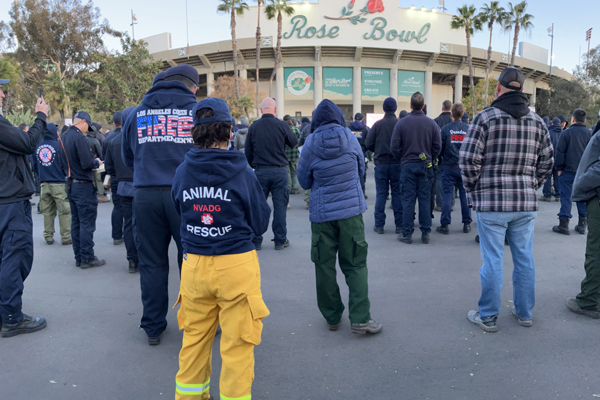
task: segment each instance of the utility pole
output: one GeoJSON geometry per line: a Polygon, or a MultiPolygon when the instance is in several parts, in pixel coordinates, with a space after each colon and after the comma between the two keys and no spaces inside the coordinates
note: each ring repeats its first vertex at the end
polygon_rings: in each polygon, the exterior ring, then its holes
{"type": "Polygon", "coordinates": [[[586,32],[586,41],[588,41],[588,50],[587,54],[586,71],[586,77],[588,76],[589,64],[589,57],[591,41],[592,31],[593,28],[591,28],[587,31],[586,32]]]}
{"type": "Polygon", "coordinates": [[[131,21],[132,21],[130,25],[132,28],[132,36],[133,40],[135,40],[134,27],[135,24],[137,24],[137,14],[136,16],[133,12],[133,10],[131,10],[131,21]]]}
{"type": "Polygon", "coordinates": [[[553,23],[551,28],[548,28],[548,33],[551,38],[551,43],[550,62],[550,66],[549,75],[552,75],[552,70],[553,52],[553,46],[554,32],[553,34],[554,23],[553,23]]]}

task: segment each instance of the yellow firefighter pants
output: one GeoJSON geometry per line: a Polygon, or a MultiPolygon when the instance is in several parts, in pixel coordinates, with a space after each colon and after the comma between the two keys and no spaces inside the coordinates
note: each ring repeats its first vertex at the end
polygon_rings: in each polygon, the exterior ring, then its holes
{"type": "Polygon", "coordinates": [[[219,388],[221,400],[251,400],[251,388],[254,378],[254,346],[261,343],[262,319],[270,314],[263,300],[260,288],[260,269],[256,250],[236,255],[204,256],[185,254],[182,267],[180,292],[178,301],[181,305],[178,315],[179,328],[184,330],[182,347],[179,357],[179,371],[176,377],[176,400],[209,400],[212,348],[215,335],[219,322],[222,330],[220,346],[222,365],[219,388]]]}

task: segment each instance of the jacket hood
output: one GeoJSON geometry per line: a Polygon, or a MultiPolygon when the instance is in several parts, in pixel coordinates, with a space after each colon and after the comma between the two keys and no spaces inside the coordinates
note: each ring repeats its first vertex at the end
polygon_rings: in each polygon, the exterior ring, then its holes
{"type": "Polygon", "coordinates": [[[182,83],[178,81],[158,81],[144,96],[142,102],[143,105],[153,109],[168,108],[185,108],[192,103],[196,104],[196,96],[182,83]]]}
{"type": "Polygon", "coordinates": [[[58,133],[56,125],[52,123],[48,123],[44,132],[44,135],[43,140],[52,141],[57,141],[58,139],[58,133]]]}
{"type": "Polygon", "coordinates": [[[359,130],[364,129],[366,126],[363,122],[359,121],[353,121],[351,125],[350,124],[350,129],[354,129],[359,130]]]}
{"type": "Polygon", "coordinates": [[[559,125],[552,125],[547,129],[551,132],[561,133],[563,130],[561,126],[559,125]]]}
{"type": "Polygon", "coordinates": [[[245,135],[247,134],[249,129],[246,127],[239,129],[236,133],[236,134],[245,135]]]}
{"type": "Polygon", "coordinates": [[[238,151],[232,151],[216,149],[203,149],[193,148],[185,156],[186,162],[190,168],[187,172],[190,176],[191,181],[199,180],[207,185],[214,186],[220,185],[234,178],[241,173],[247,168],[247,163],[245,155],[238,151]]]}
{"type": "Polygon", "coordinates": [[[490,106],[503,110],[509,114],[513,117],[518,119],[528,114],[530,111],[528,104],[527,98],[522,92],[512,91],[504,94],[494,101],[490,106]]]}
{"type": "Polygon", "coordinates": [[[325,99],[318,106],[315,110],[315,113],[311,123],[311,129],[314,133],[319,127],[329,124],[336,124],[345,127],[346,123],[344,118],[343,113],[334,103],[329,100],[325,99]]]}

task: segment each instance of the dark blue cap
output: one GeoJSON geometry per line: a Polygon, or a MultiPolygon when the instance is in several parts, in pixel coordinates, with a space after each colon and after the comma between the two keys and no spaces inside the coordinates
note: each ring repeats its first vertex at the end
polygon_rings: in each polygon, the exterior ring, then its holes
{"type": "Polygon", "coordinates": [[[179,75],[183,76],[189,79],[194,82],[197,86],[199,83],[199,73],[195,68],[190,65],[185,64],[181,64],[170,68],[163,72],[165,73],[163,79],[174,76],[179,75]]]}
{"type": "Polygon", "coordinates": [[[166,71],[162,71],[155,75],[155,76],[153,79],[152,85],[154,85],[156,82],[164,80],[165,78],[166,71]]]}
{"type": "Polygon", "coordinates": [[[78,118],[86,121],[90,129],[92,129],[92,120],[90,114],[85,111],[79,111],[74,115],[74,119],[78,118]]]}
{"type": "Polygon", "coordinates": [[[232,119],[229,108],[224,100],[217,98],[209,97],[202,100],[195,105],[192,111],[193,119],[193,125],[205,124],[215,122],[230,122],[231,124],[232,119]],[[208,108],[213,110],[213,117],[207,118],[197,118],[197,112],[204,108],[208,108]]]}
{"type": "Polygon", "coordinates": [[[560,125],[561,123],[561,122],[560,118],[554,117],[556,118],[553,118],[551,122],[552,122],[552,125],[560,125]]]}
{"type": "Polygon", "coordinates": [[[116,125],[122,125],[122,112],[120,111],[118,111],[113,114],[113,123],[116,125]]]}
{"type": "Polygon", "coordinates": [[[363,117],[362,113],[356,113],[354,119],[357,120],[362,120],[363,118],[363,117]]]}

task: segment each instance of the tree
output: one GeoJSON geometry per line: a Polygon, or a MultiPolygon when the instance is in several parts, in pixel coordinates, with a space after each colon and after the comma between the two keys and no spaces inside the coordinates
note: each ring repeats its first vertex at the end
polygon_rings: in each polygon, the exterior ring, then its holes
{"type": "MultiPolygon", "coordinates": [[[[222,75],[213,84],[213,91],[211,96],[224,100],[227,104],[233,117],[238,118],[244,113],[248,118],[248,110],[253,108],[254,104],[252,100],[253,91],[253,87],[249,79],[239,78],[240,98],[236,100],[235,93],[235,82],[233,77],[228,75],[222,75]]],[[[260,101],[268,96],[263,92],[259,92],[260,101]]]]}
{"type": "Polygon", "coordinates": [[[588,57],[587,53],[582,55],[582,59],[583,63],[577,66],[576,70],[574,72],[575,76],[591,85],[595,85],[600,87],[600,45],[591,49],[589,53],[589,65],[588,62],[588,57]]]}
{"type": "MultiPolygon", "coordinates": [[[[495,93],[497,81],[493,78],[488,78],[488,82],[486,82],[482,79],[476,84],[474,90],[475,94],[475,98],[476,108],[475,113],[472,117],[487,107],[487,97],[493,97],[494,93],[495,93]]],[[[471,104],[473,101],[473,96],[471,91],[469,89],[468,95],[462,99],[463,104],[471,104]]]]}
{"type": "Polygon", "coordinates": [[[600,89],[594,85],[588,85],[582,80],[576,78],[570,81],[562,79],[552,81],[549,85],[551,90],[545,91],[541,91],[537,98],[536,105],[536,112],[540,115],[545,115],[551,118],[563,115],[570,121],[570,117],[575,109],[581,108],[587,111],[588,126],[591,126],[598,121],[598,116],[597,111],[600,104],[600,89]]]}
{"type": "Polygon", "coordinates": [[[94,69],[94,65],[91,59],[93,55],[103,51],[104,45],[102,37],[106,35],[120,36],[120,33],[111,29],[107,21],[100,22],[100,11],[91,1],[85,4],[80,0],[28,0],[14,3],[9,12],[10,19],[8,27],[3,23],[3,33],[0,37],[0,41],[4,38],[7,42],[7,47],[12,48],[16,46],[16,57],[23,71],[24,80],[33,86],[44,86],[48,74],[58,74],[54,79],[60,86],[65,97],[60,102],[62,108],[58,110],[62,116],[71,114],[71,103],[66,85],[83,71],[94,69]]]}
{"type": "Polygon", "coordinates": [[[504,8],[499,6],[499,1],[492,1],[488,4],[485,4],[481,9],[481,11],[478,17],[482,23],[486,23],[490,33],[489,45],[487,55],[485,81],[484,79],[485,87],[483,92],[484,94],[484,103],[486,107],[488,103],[488,86],[492,52],[492,40],[493,28],[496,23],[503,25],[504,21],[507,17],[507,14],[504,8]]]}
{"type": "Polygon", "coordinates": [[[269,81],[269,95],[271,98],[271,93],[272,81],[281,62],[281,48],[282,26],[282,13],[286,14],[287,17],[291,17],[295,13],[295,9],[286,2],[289,0],[268,0],[271,2],[265,8],[265,13],[269,21],[276,17],[278,25],[276,49],[275,61],[275,65],[269,81]]]}
{"type": "MultiPolygon", "coordinates": [[[[21,70],[19,66],[15,60],[7,56],[3,56],[5,57],[0,57],[0,77],[3,79],[10,79],[9,83],[3,86],[3,91],[6,92],[16,87],[19,81],[21,74],[21,70]]],[[[0,110],[6,115],[9,110],[9,102],[6,98],[3,102],[3,106],[0,110]]]]}
{"type": "MultiPolygon", "coordinates": [[[[475,15],[476,9],[473,5],[469,6],[465,5],[458,9],[458,15],[453,15],[451,22],[451,29],[465,29],[467,48],[467,59],[469,68],[470,88],[471,93],[474,93],[474,83],[472,59],[471,36],[473,35],[474,31],[481,30],[482,26],[481,20],[475,15]]],[[[473,98],[473,118],[476,114],[476,105],[475,98],[473,98]]]]}
{"type": "Polygon", "coordinates": [[[241,16],[243,15],[244,11],[250,9],[247,3],[241,0],[220,0],[221,2],[216,10],[221,13],[229,13],[231,18],[230,22],[232,42],[233,58],[236,100],[240,98],[239,78],[238,69],[238,61],[236,37],[236,15],[241,16]]]}
{"type": "Polygon", "coordinates": [[[259,89],[260,67],[260,60],[261,38],[261,29],[260,25],[261,15],[261,5],[264,0],[256,0],[258,4],[258,10],[257,14],[258,16],[256,36],[256,114],[259,115],[259,95],[260,91],[259,89]]]}
{"type": "Polygon", "coordinates": [[[526,13],[527,4],[526,0],[513,6],[514,5],[509,1],[509,10],[504,21],[504,26],[505,30],[512,28],[514,29],[513,49],[511,57],[510,66],[514,66],[518,39],[521,30],[526,32],[530,32],[534,25],[531,21],[534,19],[533,15],[526,13]]]}

